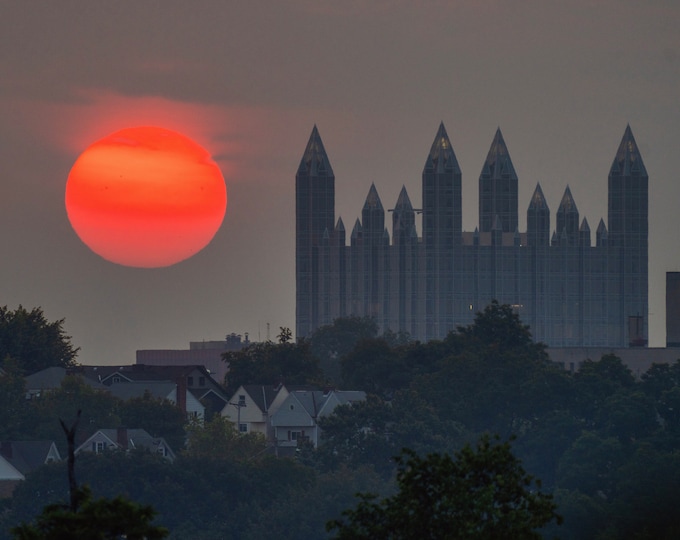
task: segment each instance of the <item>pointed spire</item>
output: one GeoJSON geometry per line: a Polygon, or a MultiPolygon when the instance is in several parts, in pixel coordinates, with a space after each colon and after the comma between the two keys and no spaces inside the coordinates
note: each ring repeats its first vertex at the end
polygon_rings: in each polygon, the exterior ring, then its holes
{"type": "Polygon", "coordinates": [[[362,226],[360,221],[359,218],[357,218],[353,227],[352,233],[351,234],[351,238],[354,239],[358,238],[361,235],[362,231],[362,226]]]}
{"type": "Polygon", "coordinates": [[[343,221],[341,217],[339,217],[335,228],[336,231],[344,233],[345,231],[345,227],[343,221]]]}
{"type": "Polygon", "coordinates": [[[399,211],[400,212],[413,212],[413,208],[405,186],[402,186],[398,199],[395,206],[395,212],[399,211]]]}
{"type": "Polygon", "coordinates": [[[483,167],[482,174],[487,175],[492,178],[500,178],[507,177],[515,179],[517,178],[507,147],[499,127],[496,132],[483,167]]]}
{"type": "Polygon", "coordinates": [[[625,131],[618,149],[610,171],[610,175],[621,176],[628,176],[633,175],[647,177],[647,172],[640,153],[636,143],[629,124],[628,124],[625,131]]]}
{"type": "Polygon", "coordinates": [[[372,183],[363,208],[364,211],[369,210],[375,209],[379,210],[383,210],[383,207],[381,201],[374,183],[372,183]]]}
{"type": "Polygon", "coordinates": [[[607,235],[607,229],[603,219],[602,217],[598,225],[596,232],[599,235],[607,235]]]}
{"type": "Polygon", "coordinates": [[[530,201],[529,210],[536,210],[543,209],[547,210],[549,209],[544,195],[541,187],[539,182],[537,184],[535,190],[530,201]]]}
{"type": "Polygon", "coordinates": [[[460,175],[460,168],[447,133],[443,123],[441,122],[434,140],[424,168],[427,171],[433,171],[440,173],[447,171],[452,171],[460,175]]]}
{"type": "Polygon", "coordinates": [[[598,225],[596,232],[596,246],[600,247],[608,245],[608,232],[603,219],[601,219],[598,225]]]}
{"type": "Polygon", "coordinates": [[[569,187],[568,185],[565,190],[564,194],[559,207],[558,212],[570,213],[574,213],[578,214],[578,210],[569,187]]]}
{"type": "Polygon", "coordinates": [[[584,217],[581,223],[579,230],[579,245],[584,248],[591,246],[591,232],[590,227],[586,218],[584,217]]]}
{"type": "Polygon", "coordinates": [[[298,174],[307,174],[311,176],[334,176],[331,166],[316,125],[314,125],[298,170],[298,174]]]}

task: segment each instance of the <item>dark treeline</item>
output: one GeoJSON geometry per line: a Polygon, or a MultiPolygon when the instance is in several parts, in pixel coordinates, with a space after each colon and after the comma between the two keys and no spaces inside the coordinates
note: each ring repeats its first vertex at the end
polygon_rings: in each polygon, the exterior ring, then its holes
{"type": "MultiPolygon", "coordinates": [[[[66,388],[36,400],[23,400],[20,372],[9,360],[0,381],[3,412],[0,439],[59,438],[58,416],[68,418],[82,407],[85,427],[139,426],[176,443],[186,434],[189,442],[172,465],[154,455],[113,453],[78,457],[76,468],[79,481],[90,485],[95,496],[125,495],[140,503],[152,505],[158,512],[158,522],[171,529],[170,538],[216,539],[326,538],[325,524],[356,504],[355,492],[394,493],[397,465],[393,459],[406,447],[421,455],[435,452],[452,454],[486,434],[497,434],[503,440],[512,440],[512,450],[528,473],[542,481],[542,491],[553,494],[564,523],[544,530],[545,537],[569,539],[667,539],[680,537],[680,492],[680,364],[653,366],[639,381],[614,355],[584,362],[577,373],[568,373],[551,362],[544,346],[533,341],[529,330],[508,307],[494,303],[478,314],[473,324],[450,334],[445,340],[426,343],[412,342],[405,335],[381,335],[371,319],[348,318],[320,329],[309,339],[294,344],[283,330],[278,343],[253,344],[243,351],[227,354],[231,369],[225,385],[232,391],[245,383],[315,384],[368,392],[364,403],[339,407],[333,415],[321,420],[324,441],[317,450],[302,444],[293,460],[272,458],[264,439],[251,435],[240,436],[219,416],[202,425],[187,425],[182,418],[172,417],[160,402],[124,404],[69,380],[66,388]]],[[[42,467],[26,479],[2,508],[1,539],[11,525],[34,518],[47,503],[65,499],[68,488],[64,463],[42,467]]]]}

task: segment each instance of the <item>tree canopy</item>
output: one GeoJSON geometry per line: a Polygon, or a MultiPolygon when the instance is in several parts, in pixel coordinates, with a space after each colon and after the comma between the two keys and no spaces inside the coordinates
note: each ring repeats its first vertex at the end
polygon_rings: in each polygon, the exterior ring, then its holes
{"type": "Polygon", "coordinates": [[[75,365],[75,359],[79,350],[71,344],[71,337],[67,335],[64,329],[64,319],[49,322],[40,307],[36,307],[29,311],[20,305],[14,312],[6,306],[0,307],[0,361],[10,356],[18,363],[24,374],[31,374],[49,367],[70,367],[75,365]]]}
{"type": "Polygon", "coordinates": [[[336,530],[338,539],[404,540],[418,538],[460,540],[487,538],[515,540],[542,538],[536,530],[554,520],[560,522],[552,496],[536,490],[541,485],[524,471],[519,460],[513,455],[508,442],[502,443],[483,436],[475,449],[468,445],[454,455],[434,453],[421,458],[412,450],[405,450],[396,459],[398,464],[397,481],[398,491],[395,495],[378,500],[374,494],[359,494],[360,501],[356,508],[345,511],[342,519],[329,522],[328,531],[336,530]]]}

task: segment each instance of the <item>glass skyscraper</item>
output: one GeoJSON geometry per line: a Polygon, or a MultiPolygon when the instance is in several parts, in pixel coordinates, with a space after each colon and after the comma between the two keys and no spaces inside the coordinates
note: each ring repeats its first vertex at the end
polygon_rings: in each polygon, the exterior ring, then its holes
{"type": "Polygon", "coordinates": [[[392,237],[385,225],[385,210],[374,184],[370,186],[360,217],[352,228],[348,246],[343,219],[335,220],[334,205],[335,176],[315,125],[296,176],[296,335],[303,338],[338,317],[351,316],[372,316],[383,330],[404,331],[419,340],[439,339],[458,326],[466,325],[492,300],[513,306],[538,340],[553,347],[586,346],[626,347],[646,345],[648,300],[648,176],[630,127],[626,128],[609,173],[608,221],[600,219],[592,246],[590,223],[580,215],[568,185],[557,210],[552,232],[549,206],[538,183],[527,208],[527,232],[518,231],[518,178],[500,129],[496,132],[479,177],[479,227],[472,232],[462,231],[462,173],[445,127],[441,123],[425,161],[422,176],[422,209],[414,209],[403,186],[392,211],[392,237]],[[422,236],[417,235],[415,213],[422,212],[422,236]]]}

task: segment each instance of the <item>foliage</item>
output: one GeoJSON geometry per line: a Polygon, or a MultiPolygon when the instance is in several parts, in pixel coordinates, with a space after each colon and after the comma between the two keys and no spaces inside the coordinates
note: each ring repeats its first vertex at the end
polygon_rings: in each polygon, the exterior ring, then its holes
{"type": "Polygon", "coordinates": [[[148,393],[143,396],[120,402],[118,410],[121,425],[133,428],[140,428],[146,430],[152,437],[163,437],[173,450],[177,452],[184,447],[186,436],[185,428],[186,422],[186,415],[179,407],[167,400],[156,399],[148,393]]]}
{"type": "Polygon", "coordinates": [[[537,529],[554,520],[560,521],[552,496],[533,490],[534,482],[511,452],[509,443],[492,442],[488,436],[483,436],[473,450],[468,444],[453,457],[447,454],[430,454],[421,459],[414,451],[404,450],[397,460],[399,468],[397,475],[398,493],[378,501],[374,494],[359,494],[360,501],[356,508],[343,512],[344,519],[329,522],[328,531],[337,530],[337,539],[409,539],[422,537],[434,539],[468,539],[489,538],[504,539],[541,538],[537,529]]]}
{"type": "Polygon", "coordinates": [[[318,360],[311,355],[309,342],[304,340],[294,343],[282,340],[278,345],[271,342],[254,343],[239,351],[228,351],[222,355],[223,360],[229,364],[229,372],[226,377],[227,392],[231,394],[237,390],[241,385],[250,384],[277,384],[281,382],[294,385],[312,384],[321,380],[321,371],[318,365],[318,360]]]}
{"type": "Polygon", "coordinates": [[[17,361],[7,356],[2,364],[3,372],[0,376],[0,410],[2,414],[0,418],[0,440],[19,440],[25,437],[32,427],[33,422],[31,417],[33,412],[26,400],[26,384],[17,361]]]}
{"type": "Polygon", "coordinates": [[[16,310],[12,311],[5,306],[0,308],[0,359],[4,359],[9,356],[17,361],[24,374],[31,374],[49,367],[70,367],[75,365],[75,361],[79,348],[74,348],[64,330],[64,319],[51,322],[47,320],[41,308],[37,307],[29,311],[20,305],[16,310]]]}
{"type": "Polygon", "coordinates": [[[99,540],[126,538],[130,540],[152,540],[165,538],[168,534],[168,529],[150,524],[156,514],[152,507],[139,505],[120,496],[110,499],[93,499],[90,489],[84,486],[77,492],[78,508],[74,511],[68,506],[57,504],[48,505],[37,519],[35,524],[23,524],[12,529],[12,533],[17,540],[66,540],[76,538],[99,540]]]}
{"type": "Polygon", "coordinates": [[[331,384],[338,384],[341,380],[341,359],[351,352],[359,341],[366,339],[372,339],[378,337],[378,326],[374,318],[351,316],[334,319],[333,324],[320,327],[314,331],[310,339],[311,351],[314,356],[319,359],[320,366],[325,376],[331,384]]]}
{"type": "Polygon", "coordinates": [[[32,399],[31,404],[36,416],[36,425],[34,434],[36,438],[55,441],[61,453],[64,454],[65,448],[63,441],[62,432],[58,422],[59,418],[75,418],[79,410],[84,411],[82,419],[79,424],[76,440],[76,444],[81,444],[98,429],[119,427],[120,420],[117,414],[120,401],[106,391],[94,389],[77,376],[68,375],[63,379],[60,389],[44,393],[40,398],[32,399]]]}
{"type": "Polygon", "coordinates": [[[218,461],[222,460],[239,462],[251,460],[263,455],[267,447],[266,440],[260,433],[240,433],[234,428],[234,424],[224,417],[217,415],[204,423],[194,422],[188,428],[188,437],[185,455],[191,458],[212,461],[218,461]]]}

